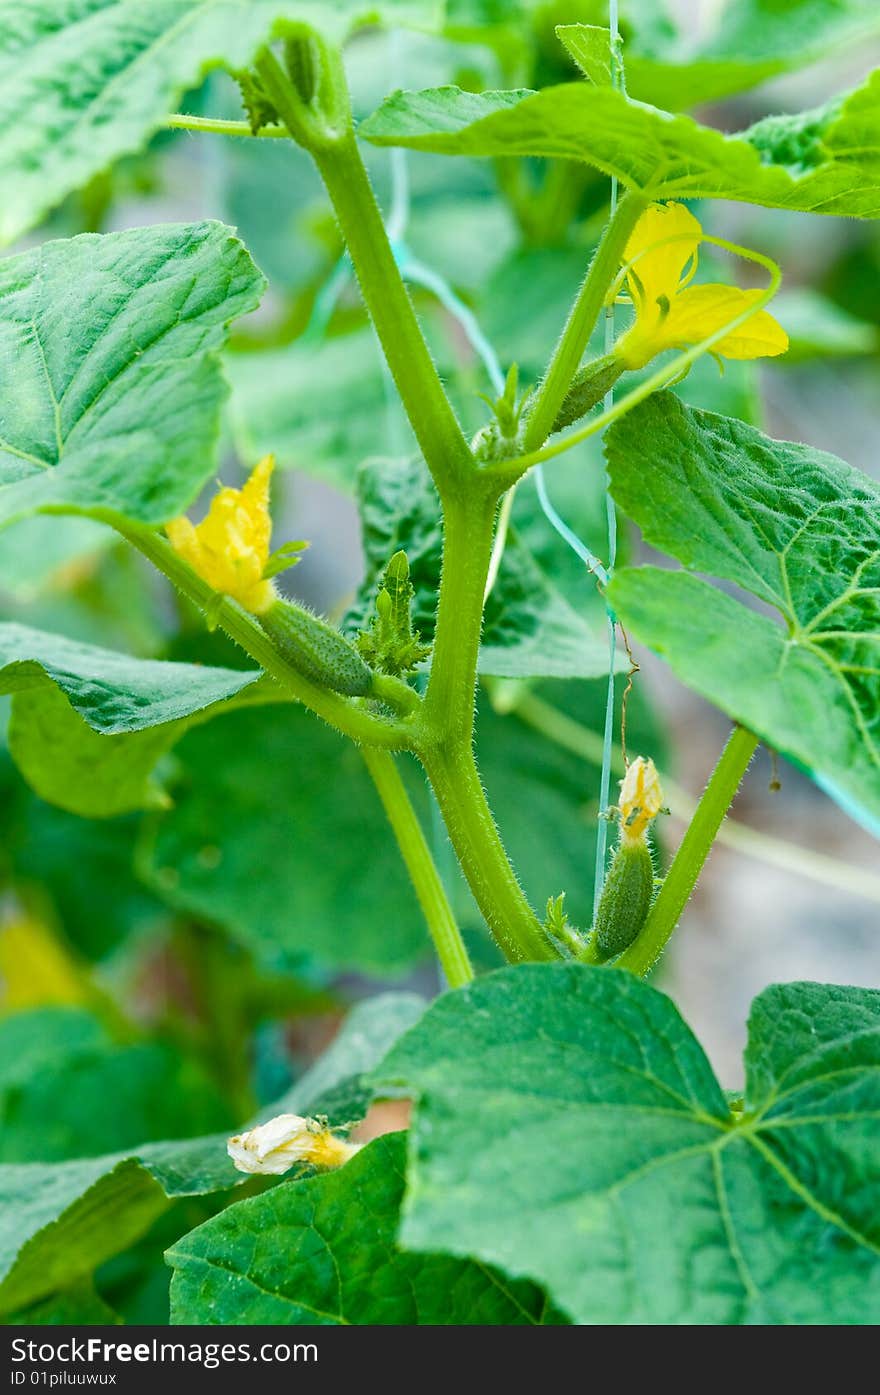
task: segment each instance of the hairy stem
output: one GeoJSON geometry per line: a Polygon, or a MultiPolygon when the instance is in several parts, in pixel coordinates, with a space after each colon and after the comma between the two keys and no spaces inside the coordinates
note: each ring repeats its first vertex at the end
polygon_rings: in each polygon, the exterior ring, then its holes
{"type": "Polygon", "coordinates": [[[220,627],[293,697],[341,733],[359,743],[391,750],[412,749],[412,729],[403,721],[382,718],[363,706],[308,681],[278,653],[271,639],[248,613],[227,598],[218,605],[216,593],[174,550],[158,532],[144,525],[129,524],[119,530],[126,539],[156,566],[178,590],[203,611],[209,611],[220,627]]]}
{"type": "Polygon", "coordinates": [[[526,426],[523,442],[524,454],[539,449],[551,432],[602,309],[607,292],[621,262],[628,239],[645,205],[644,200],[629,192],[620,202],[614,215],[608,223],[569,315],[545,375],[537,391],[526,426]]]}
{"type": "Polygon", "coordinates": [[[473,970],[457,924],[426,840],[394,760],[389,752],[365,748],[362,753],[396,838],[427,923],[442,969],[450,988],[459,988],[474,978],[473,970]]]}
{"type": "Polygon", "coordinates": [[[437,798],[452,844],[475,899],[490,929],[509,961],[552,960],[558,956],[541,923],[532,910],[510,864],[485,796],[469,740],[453,749],[422,751],[420,755],[437,798]]]}
{"type": "Polygon", "coordinates": [[[694,889],[722,822],[731,804],[758,744],[758,738],[743,727],[735,726],[709,781],[638,938],[616,961],[615,966],[644,977],[651,970],[668,942],[694,889]]]}
{"type": "Polygon", "coordinates": [[[443,558],[430,679],[424,701],[424,723],[433,729],[436,739],[449,745],[470,744],[474,725],[476,679],[486,583],[492,550],[494,520],[497,508],[497,493],[479,489],[475,479],[468,499],[460,503],[449,501],[444,512],[443,558]]]}

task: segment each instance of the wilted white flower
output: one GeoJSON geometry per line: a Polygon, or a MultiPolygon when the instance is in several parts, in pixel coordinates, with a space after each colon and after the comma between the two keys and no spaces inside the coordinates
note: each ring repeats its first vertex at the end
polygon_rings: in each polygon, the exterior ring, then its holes
{"type": "Polygon", "coordinates": [[[227,1151],[237,1170],[253,1174],[281,1175],[300,1162],[327,1169],[340,1166],[360,1147],[336,1136],[323,1121],[285,1113],[228,1140],[227,1151]]]}
{"type": "Polygon", "coordinates": [[[621,837],[623,842],[631,844],[643,841],[649,825],[661,810],[663,799],[659,778],[653,760],[639,756],[630,764],[620,785],[619,805],[621,837]]]}

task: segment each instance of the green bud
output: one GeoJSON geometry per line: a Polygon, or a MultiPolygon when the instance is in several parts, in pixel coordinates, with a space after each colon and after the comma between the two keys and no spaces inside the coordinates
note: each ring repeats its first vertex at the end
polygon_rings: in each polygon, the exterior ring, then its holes
{"type": "Polygon", "coordinates": [[[248,117],[252,134],[256,135],[266,126],[280,124],[280,119],[276,109],[266,93],[257,75],[249,70],[242,70],[234,74],[240,89],[242,102],[248,117]]]}
{"type": "Polygon", "coordinates": [[[368,696],[373,684],[373,672],[364,660],[338,630],[302,607],[278,599],[258,619],[263,629],[275,643],[283,658],[304,677],[317,685],[348,696],[368,696]]]}
{"type": "Polygon", "coordinates": [[[603,961],[621,953],[636,940],[646,920],[653,896],[654,884],[654,868],[651,853],[644,839],[629,842],[622,839],[616,850],[604,884],[594,924],[594,942],[599,960],[603,961]]]}
{"type": "Polygon", "coordinates": [[[411,612],[415,592],[411,581],[407,556],[403,550],[399,550],[390,559],[379,582],[375,605],[376,613],[368,628],[359,635],[357,641],[358,650],[373,669],[383,674],[399,677],[410,672],[430,654],[431,646],[422,644],[418,630],[413,630],[411,612]]]}
{"type": "Polygon", "coordinates": [[[578,421],[596,406],[621,376],[625,366],[611,353],[601,357],[583,366],[574,377],[553,424],[552,433],[558,432],[578,421]]]}

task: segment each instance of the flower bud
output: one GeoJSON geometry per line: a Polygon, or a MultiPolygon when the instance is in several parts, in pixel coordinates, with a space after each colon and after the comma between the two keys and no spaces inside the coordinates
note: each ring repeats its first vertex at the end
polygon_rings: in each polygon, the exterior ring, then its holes
{"type": "Polygon", "coordinates": [[[285,1113],[228,1140],[227,1151],[237,1170],[251,1174],[282,1175],[299,1162],[323,1169],[331,1169],[341,1165],[361,1147],[336,1136],[323,1121],[285,1113]]]}
{"type": "Polygon", "coordinates": [[[646,836],[651,823],[662,808],[662,793],[656,769],[652,760],[639,757],[629,765],[621,784],[619,806],[619,841],[604,883],[593,927],[592,947],[598,959],[604,961],[623,952],[636,940],[647,918],[654,892],[654,864],[646,836]]]}

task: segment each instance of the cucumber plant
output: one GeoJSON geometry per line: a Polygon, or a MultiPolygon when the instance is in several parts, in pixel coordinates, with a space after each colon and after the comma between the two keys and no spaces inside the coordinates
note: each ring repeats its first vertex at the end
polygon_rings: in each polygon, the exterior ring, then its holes
{"type": "MultiPolygon", "coordinates": [[[[609,14],[599,0],[377,0],[168,0],[144,8],[131,0],[0,0],[2,238],[41,231],[0,265],[0,528],[9,529],[5,581],[65,576],[77,601],[48,607],[61,633],[12,614],[0,624],[3,691],[11,696],[6,763],[9,1011],[0,1081],[7,1136],[1,1167],[0,1310],[9,1319],[83,1323],[122,1315],[187,1323],[869,1323],[880,1318],[879,993],[808,982],[770,986],[752,1004],[743,1090],[727,1096],[672,1001],[648,981],[679,922],[759,743],[796,765],[865,829],[880,832],[880,491],[868,476],[828,453],[765,435],[755,423],[748,365],[809,343],[785,330],[774,258],[716,235],[716,200],[760,207],[809,231],[820,216],[867,221],[880,216],[880,84],[876,71],[825,104],[726,134],[683,113],[880,35],[873,2],[727,0],[713,35],[696,40],[642,0],[609,14]],[[347,611],[328,618],[292,598],[282,575],[304,559],[278,479],[295,464],[356,493],[367,573],[347,611]],[[634,676],[641,647],[731,720],[732,730],[675,852],[653,842],[664,804],[661,731],[634,676]],[[255,1026],[335,1004],[334,974],[396,975],[432,947],[443,976],[437,999],[381,992],[355,1008],[326,1055],[291,1085],[265,1066],[257,1091],[247,1059],[255,1026]],[[125,180],[155,180],[195,143],[236,189],[243,238],[219,218],[99,230],[125,180]],[[195,999],[151,1038],[120,1002],[120,976],[163,936],[195,999]],[[596,751],[596,878],[584,873],[583,776],[564,746],[596,751]],[[412,1103],[406,1132],[369,1141],[349,1129],[386,1098],[412,1103]],[[452,288],[441,264],[471,219],[473,282],[452,288]],[[485,271],[501,210],[512,249],[503,276],[485,271]],[[410,209],[408,176],[420,171],[442,194],[410,209]],[[245,476],[215,489],[221,443],[245,476]],[[664,562],[638,566],[628,521],[664,562]],[[550,502],[563,477],[575,527],[550,502]],[[355,120],[350,85],[376,98],[355,120]]],[[[875,328],[826,304],[812,352],[875,352],[875,328]]]]}

